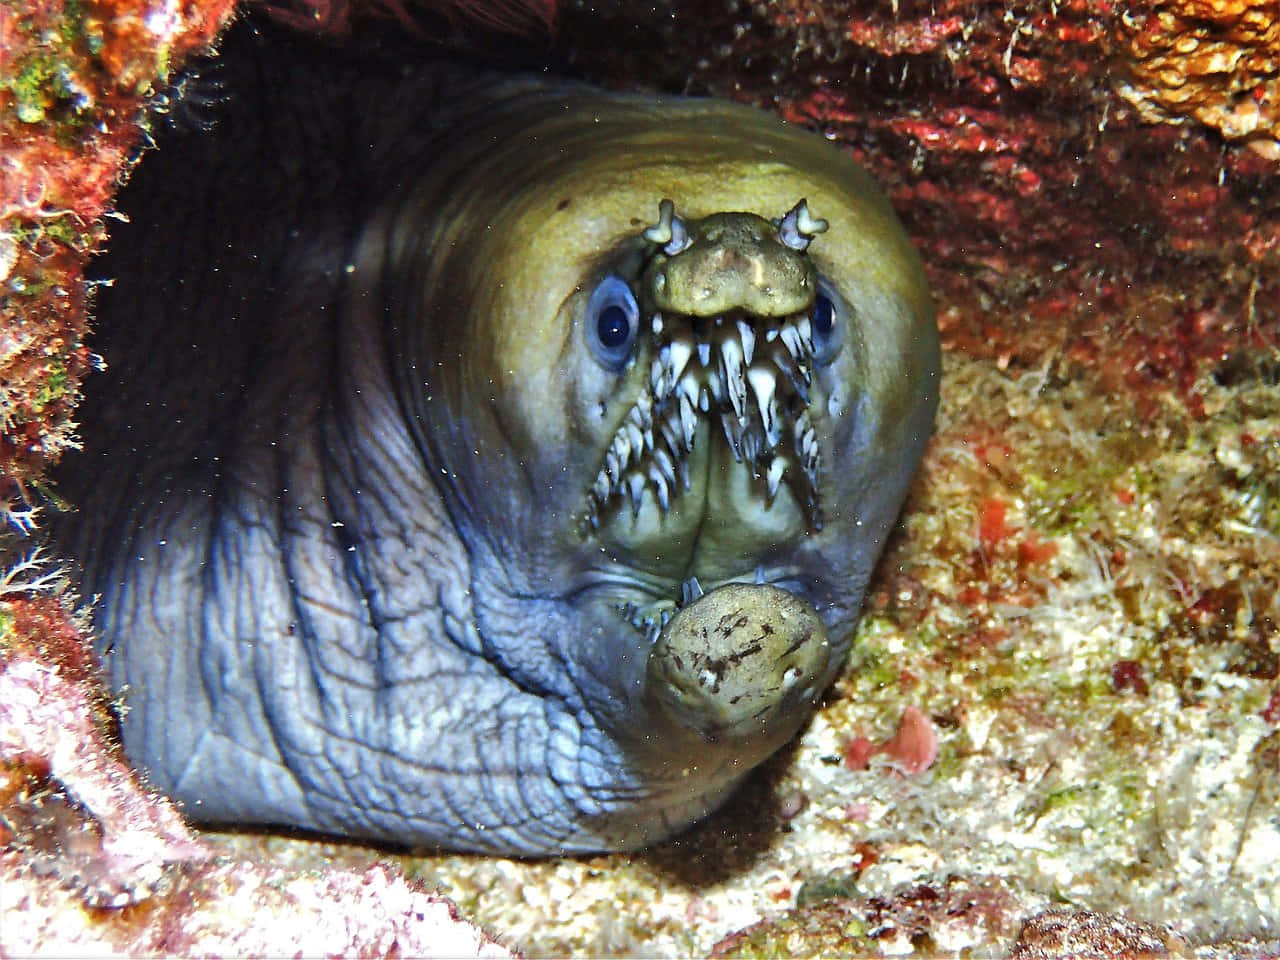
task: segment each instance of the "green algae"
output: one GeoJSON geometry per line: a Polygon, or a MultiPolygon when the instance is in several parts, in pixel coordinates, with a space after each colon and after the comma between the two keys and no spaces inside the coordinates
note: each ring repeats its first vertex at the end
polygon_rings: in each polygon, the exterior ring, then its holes
{"type": "Polygon", "coordinates": [[[858,873],[841,872],[809,879],[802,884],[796,896],[796,907],[803,907],[833,899],[848,899],[858,894],[858,873]]]}
{"type": "MultiPolygon", "coordinates": [[[[68,135],[76,131],[92,118],[94,102],[87,86],[79,77],[85,66],[80,42],[93,33],[85,31],[83,3],[72,0],[64,5],[60,17],[47,26],[37,26],[35,14],[18,19],[15,25],[28,36],[24,44],[15,45],[14,49],[25,49],[6,72],[6,78],[0,86],[12,95],[12,107],[19,122],[28,125],[56,123],[52,133],[61,141],[68,142],[68,135]]],[[[94,53],[94,44],[88,44],[87,49],[94,53]]],[[[101,38],[99,34],[97,48],[101,50],[101,38]]]]}

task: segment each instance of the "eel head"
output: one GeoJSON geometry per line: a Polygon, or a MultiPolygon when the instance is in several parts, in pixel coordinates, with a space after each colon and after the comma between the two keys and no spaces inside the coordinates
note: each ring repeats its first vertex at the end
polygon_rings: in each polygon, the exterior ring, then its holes
{"type": "Polygon", "coordinates": [[[526,140],[492,127],[508,156],[471,158],[414,201],[398,204],[387,244],[406,307],[392,332],[410,355],[405,397],[472,562],[471,597],[485,655],[520,685],[588,714],[624,758],[610,788],[651,796],[667,828],[705,812],[740,777],[796,733],[844,660],[869,574],[896,517],[933,424],[939,351],[933,309],[920,262],[892,211],[866,174],[820,139],[731,105],[672,100],[659,111],[623,99],[579,117],[574,104],[548,112],[526,140]],[[467,219],[432,237],[415,233],[436,208],[464,205],[467,219]]]}
{"type": "Polygon", "coordinates": [[[805,253],[812,239],[827,229],[802,200],[773,221],[750,212],[717,212],[686,223],[669,198],[660,201],[658,221],[642,232],[635,247],[597,284],[586,304],[583,326],[591,349],[604,364],[620,365],[648,358],[648,375],[612,434],[588,495],[587,523],[612,553],[667,577],[666,591],[642,592],[615,605],[651,645],[646,680],[647,701],[655,718],[710,742],[733,742],[763,757],[790,736],[829,679],[833,661],[829,636],[805,586],[813,575],[788,562],[795,545],[822,531],[822,451],[819,431],[831,435],[825,422],[840,413],[840,403],[811,408],[819,391],[830,401],[831,390],[814,384],[815,370],[831,367],[839,352],[847,307],[805,253]]]}

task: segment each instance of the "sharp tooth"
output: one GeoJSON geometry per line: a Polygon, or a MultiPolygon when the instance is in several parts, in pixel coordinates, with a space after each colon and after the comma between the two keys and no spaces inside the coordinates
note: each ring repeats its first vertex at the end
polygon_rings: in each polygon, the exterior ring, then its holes
{"type": "Polygon", "coordinates": [[[654,334],[660,334],[663,329],[663,321],[662,316],[658,313],[654,313],[652,320],[652,329],[654,334]]]}
{"type": "Polygon", "coordinates": [[[781,328],[780,338],[793,357],[800,358],[803,354],[803,348],[800,335],[794,325],[788,323],[781,328]]]}
{"type": "Polygon", "coordinates": [[[803,402],[808,405],[809,399],[807,386],[809,382],[807,366],[801,364],[797,364],[788,351],[777,350],[772,352],[772,358],[778,370],[784,374],[803,402]],[[802,378],[799,373],[800,368],[804,370],[804,377],[802,378]]]}
{"type": "Polygon", "coordinates": [[[654,435],[651,427],[646,427],[643,433],[644,450],[648,451],[652,451],[654,447],[654,435]]]}
{"type": "Polygon", "coordinates": [[[667,451],[662,448],[656,448],[652,457],[669,485],[674,486],[675,482],[675,470],[673,462],[667,451]]]}
{"type": "Polygon", "coordinates": [[[659,393],[663,382],[664,366],[660,358],[654,358],[651,364],[651,387],[654,393],[659,393]]]}
{"type": "Polygon", "coordinates": [[[593,487],[592,491],[596,499],[602,504],[607,500],[613,488],[613,484],[608,475],[603,470],[597,477],[593,487]]]}
{"type": "Polygon", "coordinates": [[[699,341],[696,345],[699,361],[704,368],[710,366],[710,343],[703,341],[699,341]]]}
{"type": "Polygon", "coordinates": [[[637,471],[633,471],[627,475],[628,490],[632,504],[633,516],[638,518],[645,484],[645,477],[637,471]]]}
{"type": "Polygon", "coordinates": [[[811,354],[814,350],[812,336],[812,328],[810,319],[808,315],[804,315],[797,321],[796,325],[802,342],[807,352],[811,354]]]}
{"type": "Polygon", "coordinates": [[[755,341],[755,334],[751,325],[746,320],[739,320],[737,325],[740,333],[744,358],[744,362],[747,366],[751,365],[753,357],[755,341]]]}
{"type": "Polygon", "coordinates": [[[656,465],[651,465],[648,472],[649,478],[653,483],[659,504],[665,513],[669,508],[669,493],[667,481],[656,465]]]}
{"type": "MultiPolygon", "coordinates": [[[[677,411],[673,411],[660,423],[660,431],[667,445],[671,451],[677,453],[683,448],[682,429],[677,411]]],[[[685,402],[682,396],[680,401],[685,402]]]]}
{"type": "Polygon", "coordinates": [[[771,327],[766,331],[765,338],[767,343],[771,343],[779,336],[779,329],[776,327],[771,327]]]}
{"type": "Polygon", "coordinates": [[[697,419],[689,398],[686,394],[680,394],[679,415],[685,450],[692,450],[694,437],[696,433],[697,419]]]}
{"type": "Polygon", "coordinates": [[[699,409],[704,413],[709,411],[710,401],[708,390],[704,384],[699,391],[698,402],[699,409]]]}
{"type": "Polygon", "coordinates": [[[700,384],[700,379],[696,373],[691,372],[680,380],[678,387],[678,393],[683,396],[687,397],[691,403],[696,402],[700,384]]]}
{"type": "Polygon", "coordinates": [[[717,371],[709,370],[705,372],[706,384],[717,406],[723,404],[724,400],[724,389],[717,371]]]}
{"type": "Polygon", "coordinates": [[[629,463],[631,456],[632,448],[626,430],[619,432],[615,438],[612,445],[611,451],[616,457],[619,464],[625,466],[629,463]]]}
{"type": "Polygon", "coordinates": [[[763,424],[767,433],[772,431],[773,426],[776,421],[772,414],[772,408],[776,386],[776,378],[767,369],[763,367],[750,367],[747,372],[747,378],[755,395],[763,424]]]}
{"type": "Polygon", "coordinates": [[[770,449],[776,449],[781,440],[783,423],[782,412],[779,406],[776,395],[772,399],[768,411],[769,415],[765,426],[767,443],[770,449]]]}
{"type": "Polygon", "coordinates": [[[639,426],[632,422],[626,422],[625,428],[632,452],[638,456],[645,448],[644,436],[639,426]]]}
{"type": "Polygon", "coordinates": [[[775,457],[770,464],[766,475],[767,493],[767,502],[771,503],[776,495],[786,468],[786,460],[781,457],[775,457]]]}
{"type": "Polygon", "coordinates": [[[742,351],[740,343],[735,338],[728,338],[722,342],[720,348],[723,373],[727,392],[735,413],[741,421],[745,418],[746,385],[742,375],[742,351]]]}
{"type": "Polygon", "coordinates": [[[695,575],[682,582],[681,589],[682,598],[681,605],[687,605],[699,599],[704,595],[704,591],[695,575]]]}
{"type": "Polygon", "coordinates": [[[721,417],[722,426],[734,457],[737,462],[742,462],[743,458],[742,447],[742,433],[741,426],[738,420],[727,412],[722,412],[721,417]]]}
{"type": "Polygon", "coordinates": [[[693,352],[693,348],[687,341],[680,339],[672,342],[669,349],[671,377],[673,382],[679,379],[684,371],[693,352]]]}
{"type": "Polygon", "coordinates": [[[751,466],[753,475],[758,478],[760,474],[761,437],[757,431],[752,430],[744,433],[742,443],[744,460],[751,466]]]}
{"type": "Polygon", "coordinates": [[[686,492],[691,490],[691,477],[689,467],[688,459],[681,459],[677,464],[680,480],[683,488],[686,492]]]}
{"type": "Polygon", "coordinates": [[[612,484],[616,484],[621,474],[621,468],[618,457],[613,450],[609,450],[606,455],[605,472],[612,484]]]}
{"type": "Polygon", "coordinates": [[[638,399],[632,411],[632,417],[640,426],[649,426],[652,420],[652,413],[653,399],[648,393],[642,393],[638,399]]]}

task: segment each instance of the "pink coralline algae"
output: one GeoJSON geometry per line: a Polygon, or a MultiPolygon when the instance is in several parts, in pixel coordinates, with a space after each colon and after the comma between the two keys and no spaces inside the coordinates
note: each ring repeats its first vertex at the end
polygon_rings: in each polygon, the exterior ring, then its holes
{"type": "Polygon", "coordinates": [[[938,737],[930,718],[916,706],[910,704],[904,710],[896,731],[892,737],[878,745],[864,737],[856,737],[846,746],[844,757],[846,767],[853,770],[866,769],[872,756],[883,754],[890,758],[895,768],[904,774],[912,775],[924,772],[932,766],[938,755],[938,737]]]}

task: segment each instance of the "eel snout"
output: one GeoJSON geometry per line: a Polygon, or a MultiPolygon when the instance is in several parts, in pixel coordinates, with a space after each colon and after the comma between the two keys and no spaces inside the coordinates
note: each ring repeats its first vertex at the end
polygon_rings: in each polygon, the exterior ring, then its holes
{"type": "Polygon", "coordinates": [[[773,585],[730,583],[711,591],[680,610],[661,631],[647,662],[647,692],[655,712],[673,725],[708,742],[739,742],[767,754],[776,740],[790,738],[823,690],[831,658],[831,647],[824,623],[814,607],[796,595],[773,585]]]}

